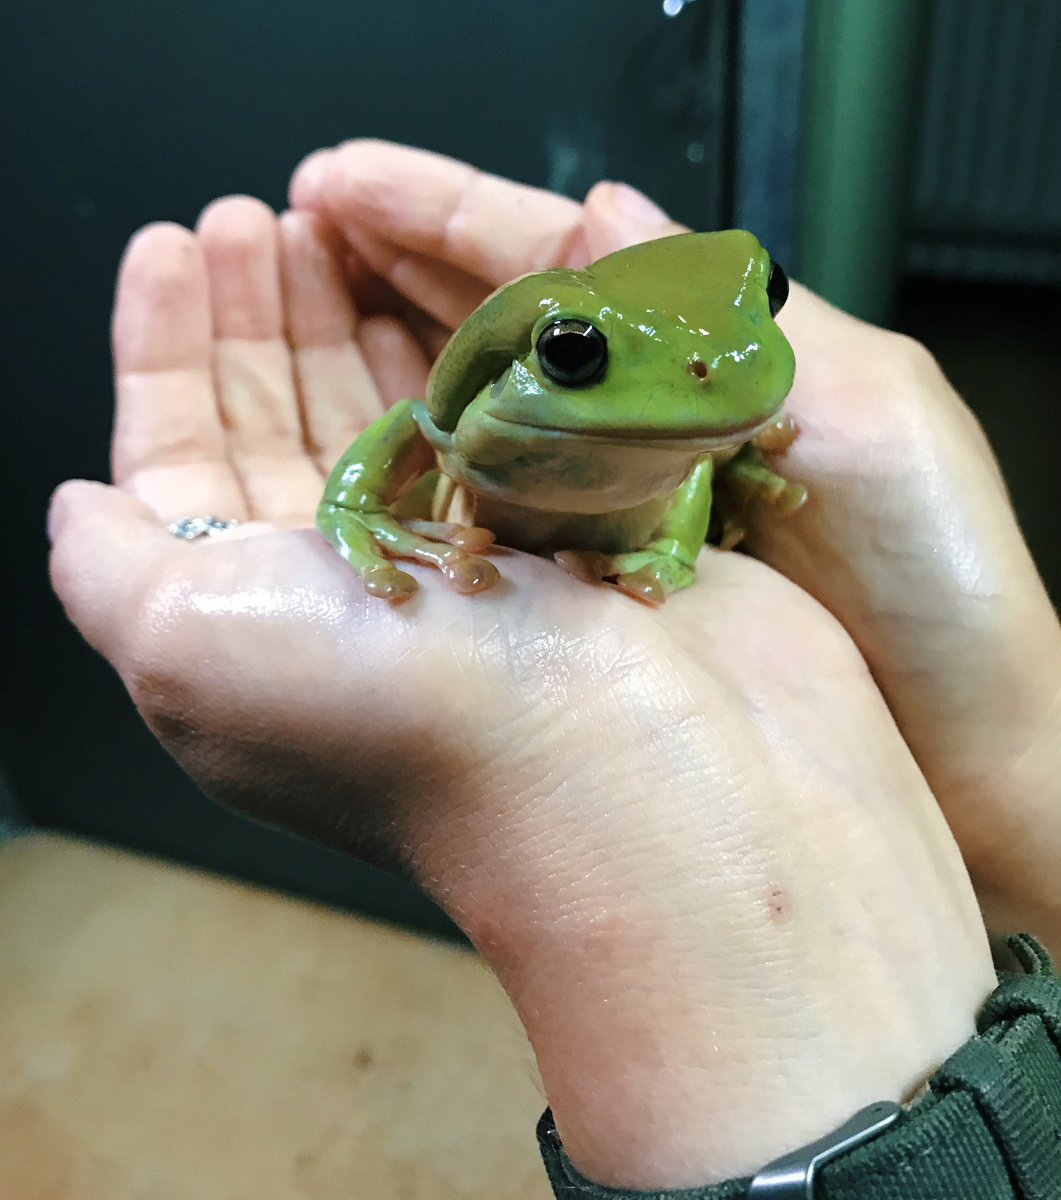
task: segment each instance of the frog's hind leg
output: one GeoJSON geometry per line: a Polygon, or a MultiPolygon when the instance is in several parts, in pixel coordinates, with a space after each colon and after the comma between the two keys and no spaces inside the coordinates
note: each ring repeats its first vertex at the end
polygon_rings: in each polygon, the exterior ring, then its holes
{"type": "Polygon", "coordinates": [[[659,549],[649,548],[622,554],[611,555],[593,551],[569,550],[557,552],[553,559],[570,574],[584,582],[592,583],[611,582],[620,590],[656,608],[673,592],[689,586],[695,578],[695,566],[672,555],[669,547],[659,549]]]}
{"type": "Polygon", "coordinates": [[[474,554],[487,549],[495,540],[492,532],[484,528],[466,526],[456,522],[438,519],[438,513],[444,514],[447,507],[446,496],[452,492],[452,482],[437,469],[428,472],[388,507],[391,515],[399,519],[406,530],[420,537],[457,546],[474,554]],[[443,501],[440,506],[439,492],[443,493],[443,501]]]}
{"type": "Polygon", "coordinates": [[[389,505],[389,511],[401,520],[431,519],[435,494],[438,488],[440,472],[436,469],[427,472],[418,478],[389,505]]]}

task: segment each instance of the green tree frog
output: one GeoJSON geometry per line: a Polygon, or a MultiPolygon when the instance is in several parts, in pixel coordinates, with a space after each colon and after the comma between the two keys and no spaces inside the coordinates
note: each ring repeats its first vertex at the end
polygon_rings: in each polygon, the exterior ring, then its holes
{"type": "Polygon", "coordinates": [[[503,545],[549,557],[584,580],[609,582],[652,605],[693,582],[698,555],[712,528],[725,545],[739,539],[739,516],[752,497],[766,497],[781,514],[793,511],[806,500],[806,490],[774,474],[763,452],[783,450],[795,435],[793,424],[779,414],[794,377],[794,353],[774,319],[788,293],[786,276],[750,232],[731,230],[677,235],[623,249],[581,270],[553,269],[521,277],[496,291],[456,331],[432,370],[425,400],[403,400],[365,430],[334,469],[318,511],[318,527],[357,572],[369,594],[400,602],[416,591],[416,580],[392,561],[403,558],[434,565],[459,592],[475,593],[495,585],[500,573],[480,554],[496,539],[503,545]],[[716,492],[724,515],[711,513],[716,492]]]}

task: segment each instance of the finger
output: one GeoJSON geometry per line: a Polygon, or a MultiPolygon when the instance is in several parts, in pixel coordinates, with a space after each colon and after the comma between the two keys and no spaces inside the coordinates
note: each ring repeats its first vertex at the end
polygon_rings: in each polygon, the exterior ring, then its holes
{"type": "Polygon", "coordinates": [[[291,205],[325,211],[345,233],[362,229],[393,244],[396,248],[442,261],[495,287],[518,275],[554,265],[567,265],[579,242],[581,207],[573,200],[496,177],[441,155],[377,141],[355,141],[304,161],[291,184],[291,205]]]}
{"type": "Polygon", "coordinates": [[[430,364],[419,343],[404,324],[392,317],[374,317],[363,322],[360,329],[360,340],[365,360],[378,388],[384,404],[388,408],[404,398],[424,398],[430,364]]]}
{"type": "Polygon", "coordinates": [[[48,516],[48,530],[52,545],[50,569],[53,586],[72,622],[92,645],[120,669],[129,642],[140,625],[139,609],[144,588],[158,569],[159,562],[173,547],[173,541],[150,506],[122,489],[98,483],[76,480],[62,484],[53,495],[48,516]]]}
{"type": "Polygon", "coordinates": [[[163,522],[201,513],[240,518],[246,515],[243,494],[227,454],[225,434],[216,403],[212,370],[212,341],[207,274],[201,250],[193,234],[177,225],[159,224],[146,227],[131,240],[120,267],[112,329],[116,387],[116,409],[112,451],[113,481],[148,505],[163,522]]]}
{"type": "Polygon", "coordinates": [[[422,311],[450,331],[457,327],[494,289],[479,278],[430,256],[408,251],[363,229],[351,226],[346,229],[346,236],[362,260],[369,266],[376,277],[386,281],[395,292],[413,302],[422,311]]]}
{"type": "Polygon", "coordinates": [[[587,196],[584,205],[583,223],[589,262],[629,246],[663,237],[688,232],[688,228],[674,221],[644,194],[626,184],[610,182],[604,182],[595,186],[587,196]]]}
{"type": "MultiPolygon", "coordinates": [[[[631,245],[688,232],[688,227],[674,221],[643,193],[623,183],[604,182],[595,186],[586,197],[584,208],[584,231],[591,262],[631,245]]],[[[793,280],[788,300],[779,318],[779,323],[792,343],[815,342],[815,348],[827,346],[836,339],[870,327],[863,322],[842,312],[793,280]]]]}
{"type": "Polygon", "coordinates": [[[358,318],[346,288],[340,265],[321,219],[314,214],[289,212],[280,217],[280,258],[287,334],[293,356],[306,447],[323,472],[328,472],[364,428],[384,412],[383,401],[356,338],[358,318]]]}
{"type": "Polygon", "coordinates": [[[321,474],[306,451],[290,351],[286,340],[280,276],[277,220],[271,210],[259,201],[244,197],[231,197],[212,203],[201,216],[197,228],[207,268],[215,351],[215,374],[218,404],[228,435],[229,452],[240,479],[251,515],[283,524],[305,517],[315,509],[322,486],[321,474]]]}
{"type": "Polygon", "coordinates": [[[428,363],[433,363],[439,356],[453,334],[453,329],[444,326],[411,302],[400,300],[393,314],[404,324],[419,346],[428,363]]]}
{"type": "MultiPolygon", "coordinates": [[[[341,268],[340,274],[356,312],[363,315],[392,310],[396,297],[394,291],[381,279],[373,273],[347,237],[339,235],[332,238],[333,229],[330,222],[322,222],[322,233],[326,238],[341,268]]],[[[298,206],[299,211],[319,217],[323,215],[313,205],[303,204],[298,206]]],[[[323,158],[327,152],[319,151],[315,157],[323,158]]],[[[307,167],[305,162],[299,171],[307,167]]]]}

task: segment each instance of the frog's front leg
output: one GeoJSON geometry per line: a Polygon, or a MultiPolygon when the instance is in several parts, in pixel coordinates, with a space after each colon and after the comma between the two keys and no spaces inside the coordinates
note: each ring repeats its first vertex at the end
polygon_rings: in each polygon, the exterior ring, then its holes
{"type": "Polygon", "coordinates": [[[634,551],[611,555],[591,551],[563,550],[554,556],[557,562],[576,577],[589,581],[613,580],[620,589],[654,606],[662,604],[668,595],[694,583],[696,562],[706,539],[711,513],[714,470],[713,460],[708,456],[699,462],[687,480],[675,494],[662,523],[646,545],[634,551]]]}
{"type": "Polygon", "coordinates": [[[435,566],[458,592],[473,593],[493,586],[500,577],[494,565],[474,555],[494,541],[488,530],[466,528],[419,519],[411,512],[399,518],[390,507],[434,466],[434,452],[422,437],[411,415],[411,402],[402,401],[365,430],[334,469],[317,512],[317,526],[359,575],[367,592],[392,601],[405,600],[417,590],[417,580],[394,565],[392,558],[404,558],[435,566]]]}
{"type": "MultiPolygon", "coordinates": [[[[743,539],[745,517],[752,503],[766,502],[779,517],[787,517],[802,507],[809,495],[805,486],[788,481],[774,471],[757,443],[748,443],[742,447],[738,454],[719,470],[717,484],[719,503],[723,516],[723,548],[730,548],[743,539]]],[[[786,449],[794,438],[794,432],[784,444],[786,449]]]]}

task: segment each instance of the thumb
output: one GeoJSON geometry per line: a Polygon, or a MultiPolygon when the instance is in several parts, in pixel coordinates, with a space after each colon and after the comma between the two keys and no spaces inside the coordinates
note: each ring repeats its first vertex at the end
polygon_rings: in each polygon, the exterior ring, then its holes
{"type": "Polygon", "coordinates": [[[48,516],[48,531],[52,546],[50,568],[52,586],[71,620],[90,644],[120,669],[124,649],[138,620],[141,593],[174,541],[157,518],[143,502],[115,487],[75,479],[62,484],[53,496],[48,516]]]}
{"type": "Polygon", "coordinates": [[[584,230],[591,261],[631,245],[689,231],[686,227],[671,220],[667,214],[641,192],[623,183],[605,182],[596,185],[589,193],[584,203],[584,230]]]}

